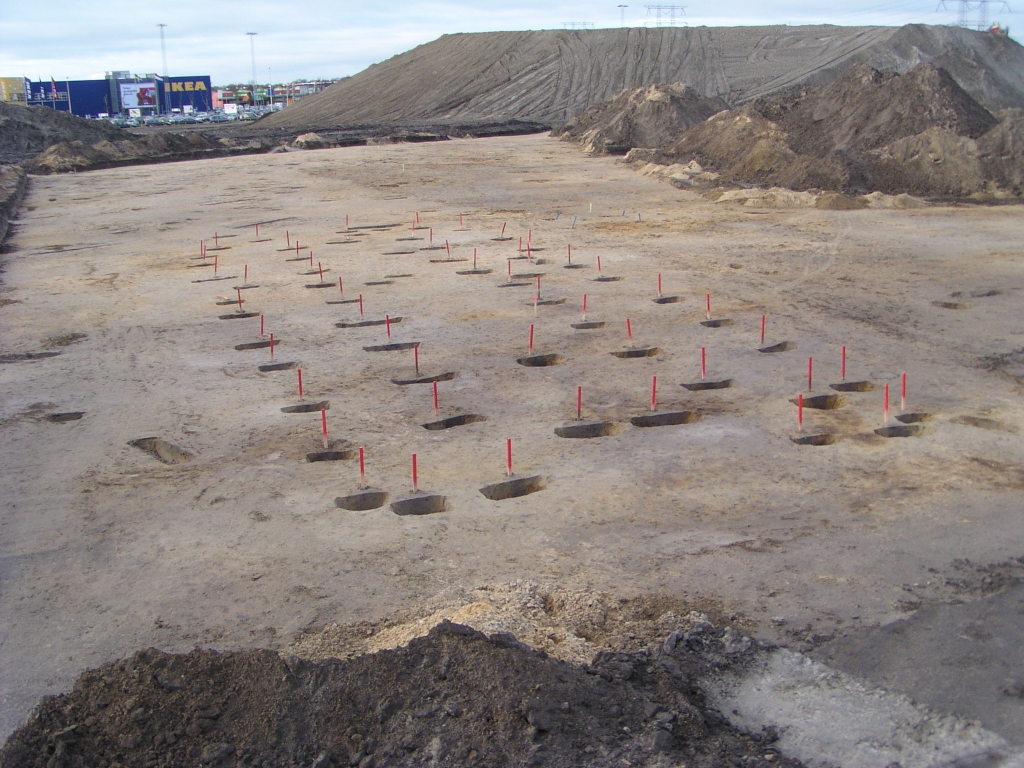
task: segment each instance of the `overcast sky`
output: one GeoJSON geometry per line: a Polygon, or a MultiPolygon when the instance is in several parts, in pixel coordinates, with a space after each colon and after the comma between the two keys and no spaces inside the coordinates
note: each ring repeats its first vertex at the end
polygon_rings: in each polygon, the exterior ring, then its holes
{"type": "MultiPolygon", "coordinates": [[[[158,3],[121,0],[87,3],[77,0],[0,0],[0,76],[26,76],[32,79],[102,77],[107,70],[128,70],[138,74],[163,71],[158,24],[164,22],[169,75],[210,75],[215,85],[251,81],[252,65],[249,32],[254,32],[256,79],[260,82],[345,76],[447,33],[561,28],[568,22],[588,22],[597,27],[619,27],[621,15],[616,2],[553,2],[549,0],[519,0],[488,8],[481,2],[445,2],[394,0],[390,3],[311,0],[290,5],[268,0],[168,0],[158,3]]],[[[955,24],[959,0],[946,0],[946,10],[936,7],[939,0],[851,0],[841,3],[801,0],[736,0],[721,2],[675,0],[686,5],[684,21],[691,26],[782,24],[902,25],[906,23],[955,24]]],[[[642,2],[625,8],[625,26],[655,25],[642,2]]],[[[988,7],[992,19],[1011,26],[1016,17],[992,3],[988,7]]],[[[644,0],[652,4],[669,4],[673,0],[644,0]]]]}

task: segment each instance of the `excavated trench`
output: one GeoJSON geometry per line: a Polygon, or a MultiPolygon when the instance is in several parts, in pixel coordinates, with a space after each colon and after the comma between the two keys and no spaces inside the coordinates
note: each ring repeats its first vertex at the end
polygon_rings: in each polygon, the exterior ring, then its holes
{"type": "Polygon", "coordinates": [[[734,386],[735,379],[730,378],[719,380],[707,380],[698,382],[686,383],[680,385],[690,391],[704,391],[730,388],[734,386]]]}
{"type": "Polygon", "coordinates": [[[646,348],[637,348],[610,352],[614,356],[621,359],[628,359],[652,357],[658,354],[661,350],[657,347],[650,347],[646,348]]]}
{"type": "Polygon", "coordinates": [[[498,501],[525,496],[543,490],[547,487],[547,479],[540,475],[522,478],[512,478],[480,488],[480,493],[490,500],[498,501]]]}
{"type": "Polygon", "coordinates": [[[516,362],[520,365],[527,367],[546,367],[558,365],[564,362],[564,358],[561,354],[552,353],[548,354],[541,354],[531,355],[517,359],[516,362]]]}
{"type": "Polygon", "coordinates": [[[330,409],[330,401],[325,400],[315,402],[303,403],[283,407],[279,410],[283,413],[296,414],[314,413],[330,409]]]}
{"type": "Polygon", "coordinates": [[[350,511],[367,511],[377,509],[385,505],[391,496],[386,492],[378,489],[365,489],[349,495],[336,498],[334,503],[337,507],[350,511]]]}
{"type": "Polygon", "coordinates": [[[486,417],[478,414],[462,414],[431,422],[425,423],[421,425],[425,429],[433,431],[445,430],[456,427],[481,422],[486,421],[486,417]]]}
{"type": "Polygon", "coordinates": [[[698,411],[673,411],[675,412],[652,413],[631,417],[630,421],[634,426],[642,428],[668,426],[693,423],[701,419],[701,413],[698,411]]]}
{"type": "Polygon", "coordinates": [[[555,428],[554,432],[559,437],[571,439],[589,439],[616,435],[622,432],[627,428],[625,424],[614,422],[566,422],[563,426],[555,428]]]}
{"type": "Polygon", "coordinates": [[[436,514],[451,510],[449,503],[445,496],[437,494],[422,494],[394,501],[390,505],[393,512],[399,516],[436,514]]]}

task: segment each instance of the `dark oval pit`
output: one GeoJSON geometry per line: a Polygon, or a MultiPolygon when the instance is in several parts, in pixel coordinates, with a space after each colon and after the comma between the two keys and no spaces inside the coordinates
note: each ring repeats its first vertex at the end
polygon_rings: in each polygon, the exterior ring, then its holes
{"type": "Polygon", "coordinates": [[[630,421],[634,426],[642,428],[668,426],[692,423],[701,420],[701,415],[699,411],[679,411],[675,412],[652,413],[639,416],[631,417],[630,421]]]}
{"type": "Polygon", "coordinates": [[[218,306],[225,306],[238,305],[239,303],[237,299],[229,299],[227,300],[222,300],[214,302],[218,306]]]}
{"type": "Polygon", "coordinates": [[[401,274],[396,274],[386,275],[385,279],[391,280],[392,279],[407,278],[414,277],[414,275],[410,273],[405,273],[401,274]]]}
{"type": "Polygon", "coordinates": [[[424,515],[440,513],[449,511],[450,507],[446,497],[438,494],[423,494],[391,502],[391,510],[396,514],[401,516],[412,515],[424,515]]]}
{"type": "Polygon", "coordinates": [[[704,381],[680,384],[685,388],[691,391],[703,391],[730,388],[734,386],[734,379],[727,379],[712,381],[704,381]]]}
{"type": "Polygon", "coordinates": [[[312,462],[351,460],[357,456],[357,452],[351,449],[336,450],[331,449],[307,453],[306,456],[306,462],[312,462]]]}
{"type": "Polygon", "coordinates": [[[625,424],[614,422],[568,422],[554,430],[556,435],[563,438],[578,439],[588,439],[616,435],[627,429],[625,424]]]}
{"type": "Polygon", "coordinates": [[[406,385],[421,384],[446,381],[456,378],[457,372],[450,371],[434,375],[418,377],[410,379],[392,379],[392,383],[403,386],[406,385]]]}
{"type": "Polygon", "coordinates": [[[622,359],[642,358],[656,356],[660,350],[658,347],[651,347],[649,348],[640,348],[616,351],[611,353],[612,355],[622,359]]]}
{"type": "Polygon", "coordinates": [[[497,501],[520,497],[543,490],[547,487],[547,479],[542,476],[531,476],[533,477],[514,478],[488,485],[478,490],[489,500],[497,501]]]}
{"type": "Polygon", "coordinates": [[[604,276],[593,279],[596,282],[612,282],[621,281],[623,278],[620,276],[604,276]]]}
{"type": "Polygon", "coordinates": [[[503,242],[510,241],[514,239],[513,237],[499,237],[497,238],[493,238],[490,240],[498,242],[503,242]]]}
{"type": "Polygon", "coordinates": [[[390,285],[394,282],[390,280],[381,280],[379,281],[370,281],[363,284],[369,286],[390,285]]]}
{"type": "MultiPolygon", "coordinates": [[[[539,306],[552,306],[565,304],[567,300],[565,297],[560,299],[555,299],[539,300],[535,303],[539,306]]],[[[533,302],[530,302],[529,305],[533,305],[533,302]]]]}
{"type": "Polygon", "coordinates": [[[282,413],[312,413],[330,409],[330,401],[322,401],[286,406],[280,409],[282,413]]]}
{"type": "Polygon", "coordinates": [[[582,269],[587,268],[588,265],[584,264],[567,264],[562,268],[569,269],[582,269]]]}
{"type": "Polygon", "coordinates": [[[498,285],[497,287],[501,288],[516,287],[531,287],[533,283],[525,282],[506,282],[498,285]]]}
{"type": "Polygon", "coordinates": [[[478,414],[462,414],[435,421],[426,423],[421,425],[425,429],[434,431],[441,430],[446,430],[455,427],[479,422],[486,421],[486,417],[478,414]]]}
{"type": "Polygon", "coordinates": [[[961,302],[949,301],[933,301],[933,305],[941,308],[955,310],[964,310],[970,308],[969,304],[961,302]]]}
{"type": "Polygon", "coordinates": [[[483,275],[492,273],[493,269],[473,269],[471,270],[464,270],[456,272],[457,275],[483,275]]]}
{"type": "Polygon", "coordinates": [[[343,299],[339,300],[329,300],[324,303],[331,305],[353,304],[358,303],[358,299],[343,299]]]}
{"type": "Polygon", "coordinates": [[[733,320],[726,318],[721,318],[719,319],[709,319],[701,322],[700,324],[705,327],[712,328],[716,328],[730,326],[733,324],[733,320]]]}
{"type": "Polygon", "coordinates": [[[404,342],[392,343],[381,345],[364,346],[362,350],[370,352],[385,352],[407,350],[420,345],[420,342],[416,341],[417,342],[404,342]]]}
{"type": "Polygon", "coordinates": [[[926,422],[932,421],[934,417],[933,414],[921,412],[910,412],[897,415],[895,418],[902,423],[907,424],[926,422]]]}
{"type": "MultiPolygon", "coordinates": [[[[818,410],[833,410],[847,405],[847,400],[840,395],[828,394],[808,397],[803,398],[803,407],[818,410]]],[[[789,401],[797,405],[799,402],[796,398],[789,401]]]]}
{"type": "MultiPolygon", "coordinates": [[[[379,320],[368,320],[353,322],[341,322],[335,323],[335,327],[340,328],[354,328],[384,325],[389,321],[385,319],[379,320]]],[[[401,317],[390,318],[390,323],[393,324],[400,323],[403,318],[401,317]]]]}
{"type": "Polygon", "coordinates": [[[282,362],[280,363],[276,363],[261,365],[258,368],[260,372],[269,372],[294,369],[298,364],[295,362],[282,362]]]}
{"type": "Polygon", "coordinates": [[[192,280],[191,283],[195,284],[198,283],[202,283],[220,281],[230,280],[237,279],[238,275],[230,275],[232,276],[217,277],[205,279],[192,280]]]}
{"type": "Polygon", "coordinates": [[[663,296],[653,299],[653,302],[657,304],[670,304],[679,303],[684,299],[680,296],[663,296]]]}
{"type": "Polygon", "coordinates": [[[512,274],[512,280],[526,280],[535,279],[547,273],[541,272],[533,272],[529,273],[512,274]]]}
{"type": "Polygon", "coordinates": [[[258,317],[260,313],[256,312],[241,312],[231,314],[218,316],[218,319],[224,320],[252,318],[253,317],[258,317]]]}
{"type": "Polygon", "coordinates": [[[320,282],[322,283],[305,284],[305,288],[310,289],[320,289],[336,287],[337,284],[333,282],[320,282]]]}
{"type": "MultiPolygon", "coordinates": [[[[250,342],[236,345],[235,344],[234,349],[240,351],[268,348],[270,345],[270,340],[265,341],[250,342]]],[[[283,343],[279,340],[275,340],[274,345],[277,346],[283,343]]]]}
{"type": "Polygon", "coordinates": [[[791,440],[798,445],[823,446],[833,445],[841,439],[838,435],[831,433],[823,433],[825,434],[808,435],[795,437],[791,437],[791,440]]]}
{"type": "Polygon", "coordinates": [[[390,496],[387,492],[377,489],[367,489],[345,496],[336,498],[334,503],[338,507],[350,511],[367,511],[379,508],[388,502],[390,496]]]}
{"type": "Polygon", "coordinates": [[[575,329],[584,330],[599,329],[605,327],[606,323],[603,321],[588,321],[586,322],[575,323],[570,326],[575,329]]]}
{"type": "Polygon", "coordinates": [[[914,424],[889,426],[873,430],[877,435],[887,438],[905,437],[918,436],[924,433],[925,427],[920,424],[914,424]]]}
{"type": "Polygon", "coordinates": [[[61,412],[46,415],[46,420],[53,423],[63,423],[80,420],[85,414],[85,412],[61,412]]]}
{"type": "Polygon", "coordinates": [[[768,354],[789,351],[796,348],[796,344],[789,341],[784,341],[779,343],[758,349],[759,352],[768,354]]]}
{"type": "Polygon", "coordinates": [[[844,382],[836,384],[831,384],[830,388],[840,392],[869,392],[874,391],[878,388],[873,382],[865,380],[864,381],[844,382]]]}
{"type": "Polygon", "coordinates": [[[527,367],[546,367],[560,364],[564,362],[564,357],[558,354],[552,353],[550,354],[537,354],[519,358],[515,361],[521,365],[527,367]]]}
{"type": "MultiPolygon", "coordinates": [[[[417,252],[413,250],[399,250],[397,251],[393,251],[385,252],[381,255],[411,255],[417,252]]],[[[414,238],[417,239],[423,239],[421,238],[414,238]]]]}
{"type": "Polygon", "coordinates": [[[430,259],[428,263],[448,263],[467,262],[470,260],[467,258],[444,258],[442,259],[430,259]]]}

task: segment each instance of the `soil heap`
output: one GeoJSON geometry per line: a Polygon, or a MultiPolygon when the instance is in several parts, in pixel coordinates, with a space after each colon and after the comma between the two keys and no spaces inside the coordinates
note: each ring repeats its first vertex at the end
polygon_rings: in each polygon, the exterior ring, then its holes
{"type": "Polygon", "coordinates": [[[562,127],[552,132],[553,136],[575,141],[587,151],[596,154],[624,154],[634,147],[658,147],[668,145],[687,129],[728,108],[726,102],[718,97],[706,98],[682,83],[626,89],[611,101],[594,106],[562,127]]]}
{"type": "Polygon", "coordinates": [[[631,653],[600,652],[588,666],[553,659],[505,634],[486,635],[468,627],[445,622],[403,647],[345,660],[313,662],[268,651],[228,653],[200,650],[173,656],[150,648],[122,661],[83,674],[70,694],[45,699],[25,726],[10,736],[0,755],[1,768],[213,765],[218,766],[355,766],[375,768],[429,764],[436,766],[668,766],[798,766],[772,748],[775,733],[749,735],[737,731],[706,705],[702,691],[691,682],[713,667],[738,664],[758,647],[729,629],[716,628],[697,620],[688,632],[674,633],[663,647],[631,653]]]}
{"type": "Polygon", "coordinates": [[[629,88],[668,83],[687,83],[698,95],[723,98],[731,107],[786,89],[828,83],[857,62],[904,73],[923,61],[942,67],[986,109],[1024,108],[1024,48],[1007,37],[946,26],[853,27],[801,26],[654,28],[504,32],[447,35],[375,65],[256,123],[253,131],[317,131],[360,126],[416,126],[441,132],[448,126],[494,125],[518,121],[552,129],[629,88]]]}
{"type": "MultiPolygon", "coordinates": [[[[714,185],[750,185],[863,193],[870,191],[938,197],[961,197],[984,193],[1020,196],[1024,163],[1024,122],[1021,110],[1011,109],[993,115],[961,88],[945,70],[923,63],[906,74],[886,73],[858,64],[828,85],[801,89],[777,98],[760,99],[736,110],[722,112],[689,129],[656,152],[633,152],[629,161],[653,161],[669,165],[694,164],[704,171],[704,180],[714,185]]],[[[610,115],[605,124],[613,126],[615,117],[610,115]]]]}
{"type": "Polygon", "coordinates": [[[60,142],[82,141],[90,144],[102,141],[117,141],[129,138],[129,134],[106,121],[98,120],[86,120],[67,113],[40,106],[18,106],[0,102],[0,163],[17,163],[37,155],[48,147],[60,142]]]}

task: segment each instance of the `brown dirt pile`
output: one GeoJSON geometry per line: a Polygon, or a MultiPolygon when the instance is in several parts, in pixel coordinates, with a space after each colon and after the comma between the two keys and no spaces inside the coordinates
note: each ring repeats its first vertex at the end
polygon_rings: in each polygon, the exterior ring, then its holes
{"type": "Polygon", "coordinates": [[[859,65],[828,85],[805,89],[779,99],[761,100],[738,110],[721,113],[690,129],[659,153],[662,163],[695,162],[718,175],[715,184],[774,186],[800,190],[816,189],[864,193],[868,191],[929,196],[962,196],[995,191],[1018,195],[1023,164],[1021,111],[1007,110],[998,119],[975,101],[945,71],[925,63],[906,74],[884,73],[859,65]]]}
{"type": "Polygon", "coordinates": [[[575,665],[533,650],[506,634],[487,635],[447,621],[404,647],[346,660],[311,662],[266,651],[231,653],[197,650],[183,656],[151,650],[83,674],[69,694],[45,699],[25,727],[12,734],[0,754],[0,766],[52,768],[208,765],[217,766],[359,766],[363,768],[422,765],[445,766],[671,766],[796,766],[772,748],[775,733],[749,735],[738,732],[705,705],[703,694],[693,681],[715,668],[737,664],[758,649],[750,640],[698,617],[686,631],[674,633],[662,647],[631,653],[602,652],[588,665],[575,665]]]}
{"type": "Polygon", "coordinates": [[[612,100],[592,107],[562,127],[552,132],[553,136],[579,143],[586,151],[598,154],[624,154],[634,147],[652,148],[666,146],[687,129],[728,108],[728,104],[719,97],[707,98],[682,83],[676,83],[624,90],[612,100]]]}
{"type": "Polygon", "coordinates": [[[83,141],[90,144],[102,141],[119,141],[130,137],[127,132],[104,121],[91,121],[45,107],[38,106],[26,107],[0,103],[0,163],[17,163],[34,156],[48,147],[61,142],[83,141]]]}

